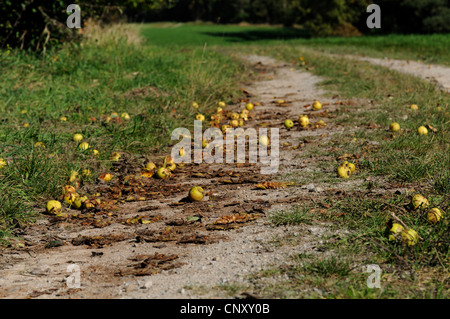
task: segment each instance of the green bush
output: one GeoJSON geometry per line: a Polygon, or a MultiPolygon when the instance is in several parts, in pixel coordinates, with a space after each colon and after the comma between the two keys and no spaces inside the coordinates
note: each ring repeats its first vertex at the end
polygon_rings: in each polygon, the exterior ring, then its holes
{"type": "MultiPolygon", "coordinates": [[[[79,33],[76,28],[72,29],[67,27],[66,22],[69,15],[67,12],[67,7],[71,2],[60,0],[49,1],[45,0],[5,0],[0,2],[0,48],[8,48],[10,47],[36,51],[45,51],[46,48],[51,47],[64,42],[80,39],[79,33]]],[[[153,10],[168,5],[170,0],[93,0],[86,2],[75,2],[81,7],[81,17],[83,21],[89,18],[95,18],[103,22],[112,22],[125,17],[126,13],[132,13],[138,11],[153,10]]]]}
{"type": "Polygon", "coordinates": [[[5,0],[0,5],[0,44],[2,48],[9,47],[15,47],[40,51],[54,44],[69,40],[75,39],[77,35],[76,31],[68,28],[65,23],[68,16],[66,12],[67,2],[62,0],[51,1],[41,0],[16,1],[12,0],[5,0]]]}

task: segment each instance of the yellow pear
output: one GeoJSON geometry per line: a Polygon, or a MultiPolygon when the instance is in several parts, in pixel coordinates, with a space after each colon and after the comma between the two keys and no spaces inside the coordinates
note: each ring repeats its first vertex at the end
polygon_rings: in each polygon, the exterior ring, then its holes
{"type": "Polygon", "coordinates": [[[291,129],[294,125],[293,121],[290,119],[286,119],[284,123],[284,125],[286,128],[287,129],[291,129]]]}
{"type": "Polygon", "coordinates": [[[157,171],[157,177],[161,179],[165,179],[169,177],[170,175],[170,170],[164,167],[160,167],[157,171]]]}
{"type": "Polygon", "coordinates": [[[337,173],[339,177],[344,178],[349,178],[350,176],[351,171],[349,167],[343,164],[344,165],[340,165],[337,169],[337,173]]]}
{"type": "Polygon", "coordinates": [[[191,189],[189,192],[189,197],[191,201],[200,201],[203,199],[204,195],[204,191],[201,187],[197,186],[196,186],[192,188],[191,189]]]}
{"type": "Polygon", "coordinates": [[[407,229],[402,231],[401,234],[402,241],[408,245],[408,246],[412,246],[418,243],[418,235],[416,231],[410,228],[407,229]]]}
{"type": "Polygon", "coordinates": [[[83,138],[82,134],[74,134],[73,139],[75,142],[80,142],[83,138]]]}
{"type": "Polygon", "coordinates": [[[197,114],[195,118],[196,118],[196,120],[204,121],[205,120],[205,116],[204,115],[199,113],[200,114],[197,114]]]}
{"type": "Polygon", "coordinates": [[[428,129],[424,126],[420,126],[417,131],[420,135],[427,135],[428,133],[428,129]]]}
{"type": "Polygon", "coordinates": [[[396,132],[400,130],[400,125],[398,123],[394,122],[395,123],[391,123],[390,126],[390,130],[394,132],[396,132]]]}
{"type": "Polygon", "coordinates": [[[303,115],[299,117],[299,122],[300,126],[305,127],[307,127],[309,123],[309,119],[307,115],[303,115]]]}
{"type": "Polygon", "coordinates": [[[398,234],[402,232],[404,229],[404,228],[401,224],[395,223],[393,223],[391,228],[390,230],[389,241],[393,241],[396,240],[398,234]]]}
{"type": "Polygon", "coordinates": [[[268,137],[264,135],[260,137],[259,142],[260,144],[264,146],[268,146],[270,142],[268,137]]]}
{"type": "Polygon", "coordinates": [[[429,206],[429,202],[427,198],[419,194],[417,194],[413,196],[411,202],[414,209],[422,208],[426,208],[429,206]]]}
{"type": "Polygon", "coordinates": [[[435,224],[436,223],[443,217],[443,215],[442,211],[438,208],[433,208],[431,209],[430,209],[427,215],[427,220],[430,222],[435,224]]]}
{"type": "Polygon", "coordinates": [[[322,104],[318,101],[314,101],[313,106],[314,109],[316,110],[320,110],[322,108],[322,104]]]}
{"type": "Polygon", "coordinates": [[[51,200],[47,202],[46,209],[48,213],[57,214],[61,212],[62,208],[61,202],[55,200],[51,200]]]}
{"type": "Polygon", "coordinates": [[[80,144],[79,147],[81,150],[87,150],[89,148],[89,144],[86,142],[84,142],[80,144]]]}

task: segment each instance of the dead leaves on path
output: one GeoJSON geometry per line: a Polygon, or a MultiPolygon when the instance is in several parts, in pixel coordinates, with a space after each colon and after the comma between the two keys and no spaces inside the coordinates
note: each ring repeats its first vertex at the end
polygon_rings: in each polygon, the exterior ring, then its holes
{"type": "Polygon", "coordinates": [[[82,236],[80,235],[72,240],[72,245],[76,246],[83,245],[87,245],[93,247],[100,248],[111,245],[113,242],[117,242],[125,240],[130,238],[123,234],[122,234],[117,235],[95,236],[82,236]]]}
{"type": "Polygon", "coordinates": [[[153,255],[138,255],[131,259],[135,263],[127,267],[127,268],[119,270],[115,275],[118,276],[145,276],[157,274],[163,270],[168,270],[179,267],[184,264],[176,261],[179,257],[178,255],[174,254],[168,255],[157,253],[153,255]]]}
{"type": "Polygon", "coordinates": [[[282,182],[268,181],[264,181],[266,182],[259,183],[255,185],[256,188],[265,190],[267,189],[271,189],[284,188],[288,186],[290,186],[294,184],[293,182],[282,182]]]}
{"type": "Polygon", "coordinates": [[[248,213],[233,213],[235,214],[222,216],[213,223],[206,226],[206,229],[211,230],[224,230],[235,229],[244,226],[245,223],[249,222],[261,217],[261,214],[256,213],[252,214],[248,213]]]}

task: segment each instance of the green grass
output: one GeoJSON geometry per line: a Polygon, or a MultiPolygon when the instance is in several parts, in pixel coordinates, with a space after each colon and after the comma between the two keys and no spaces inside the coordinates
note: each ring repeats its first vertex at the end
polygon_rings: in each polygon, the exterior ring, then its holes
{"type": "Polygon", "coordinates": [[[312,219],[309,213],[309,207],[305,206],[296,205],[286,210],[278,211],[274,213],[269,216],[269,221],[276,226],[285,225],[294,225],[303,223],[310,224],[312,219]]]}
{"type": "Polygon", "coordinates": [[[450,54],[448,48],[450,44],[450,34],[418,35],[393,35],[377,36],[349,37],[345,38],[339,37],[315,38],[307,40],[300,40],[299,44],[307,45],[311,48],[318,49],[325,52],[340,54],[360,54],[380,58],[388,57],[392,58],[418,60],[429,63],[436,63],[450,65],[450,54]]]}
{"type": "Polygon", "coordinates": [[[189,47],[193,46],[197,47],[246,45],[251,44],[262,44],[278,42],[282,43],[287,40],[297,39],[305,36],[305,31],[299,29],[267,26],[249,26],[227,25],[201,24],[190,23],[184,24],[163,23],[147,24],[142,31],[143,34],[148,40],[152,44],[160,46],[178,46],[189,47]]]}
{"type": "Polygon", "coordinates": [[[310,38],[307,31],[300,28],[292,28],[265,26],[251,26],[223,25],[188,23],[184,24],[166,23],[156,23],[144,26],[143,33],[152,44],[163,46],[236,46],[238,50],[246,50],[241,47],[251,44],[266,45],[290,45],[303,47],[324,52],[342,54],[361,54],[381,58],[388,57],[392,58],[418,60],[430,63],[435,63],[448,65],[450,61],[450,54],[448,48],[450,44],[450,34],[418,35],[398,35],[347,37],[336,37],[310,38]]]}

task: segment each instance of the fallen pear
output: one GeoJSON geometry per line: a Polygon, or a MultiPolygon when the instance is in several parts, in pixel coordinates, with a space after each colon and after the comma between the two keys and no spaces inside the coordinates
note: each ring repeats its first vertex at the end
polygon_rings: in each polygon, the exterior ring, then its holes
{"type": "Polygon", "coordinates": [[[0,158],[0,169],[6,166],[7,165],[6,161],[2,158],[0,158]]]}
{"type": "Polygon", "coordinates": [[[204,195],[204,191],[201,187],[197,186],[194,187],[193,186],[189,192],[189,199],[192,201],[200,201],[203,199],[204,195]]]}
{"type": "Polygon", "coordinates": [[[322,104],[318,101],[316,100],[315,102],[314,100],[313,107],[315,110],[319,110],[322,109],[322,104]]]}
{"type": "Polygon", "coordinates": [[[81,209],[84,203],[88,198],[85,196],[78,196],[74,199],[73,203],[74,207],[78,209],[81,209]]]}
{"type": "Polygon", "coordinates": [[[89,149],[89,144],[86,142],[84,142],[80,144],[79,147],[81,150],[85,150],[89,149]]]}
{"type": "Polygon", "coordinates": [[[264,146],[268,146],[270,142],[268,137],[264,135],[260,137],[259,142],[260,144],[264,146]]]}
{"type": "Polygon", "coordinates": [[[77,171],[72,170],[69,178],[69,182],[72,183],[77,180],[78,176],[78,172],[75,172],[77,171]]]}
{"type": "Polygon", "coordinates": [[[195,120],[204,121],[205,120],[205,116],[204,115],[199,113],[200,114],[197,114],[195,118],[197,119],[195,120]]]}
{"type": "Polygon", "coordinates": [[[111,160],[113,161],[117,161],[119,160],[121,156],[120,153],[116,152],[113,152],[110,157],[111,160]]]}
{"type": "Polygon", "coordinates": [[[150,171],[154,170],[156,167],[156,165],[152,162],[148,162],[145,166],[145,170],[150,171]]]}
{"type": "Polygon", "coordinates": [[[395,223],[393,223],[391,228],[390,231],[389,238],[388,236],[389,241],[395,241],[397,238],[398,234],[400,234],[404,229],[404,228],[401,224],[395,223]]]}
{"type": "Polygon", "coordinates": [[[428,129],[424,126],[420,126],[417,131],[420,135],[427,135],[428,133],[428,129]]]}
{"type": "Polygon", "coordinates": [[[396,132],[400,130],[400,125],[398,123],[394,122],[395,123],[391,123],[390,126],[390,130],[394,132],[396,132]]]}
{"type": "Polygon", "coordinates": [[[83,138],[82,134],[74,134],[73,139],[75,142],[80,142],[83,138]]]}
{"type": "Polygon", "coordinates": [[[436,224],[443,216],[443,215],[442,211],[438,208],[433,208],[429,210],[427,214],[427,220],[432,223],[436,224]]]}
{"type": "Polygon", "coordinates": [[[88,169],[83,169],[82,171],[82,175],[86,177],[89,177],[91,175],[91,171],[88,169]]]}
{"type": "Polygon", "coordinates": [[[109,173],[103,173],[99,176],[99,180],[100,179],[104,181],[109,181],[115,176],[109,173]]]}
{"type": "Polygon", "coordinates": [[[401,234],[402,241],[409,246],[413,246],[413,245],[417,244],[418,240],[418,235],[416,231],[410,228],[409,228],[402,231],[401,234]]]}
{"type": "Polygon", "coordinates": [[[286,119],[284,123],[284,125],[286,128],[287,129],[291,129],[294,125],[293,121],[289,119],[286,119]]]}
{"type": "Polygon", "coordinates": [[[171,163],[168,167],[167,165],[167,169],[170,171],[174,171],[176,168],[176,164],[175,163],[171,163]]]}
{"type": "Polygon", "coordinates": [[[351,173],[353,173],[356,169],[356,168],[355,164],[351,163],[346,161],[346,162],[343,163],[349,168],[351,173]]]}
{"type": "Polygon", "coordinates": [[[170,170],[164,167],[160,167],[157,171],[156,176],[160,179],[165,179],[169,177],[170,175],[170,170]]]}
{"type": "Polygon", "coordinates": [[[343,164],[337,168],[337,173],[339,177],[344,178],[349,178],[350,176],[351,171],[349,167],[343,164]]]}
{"type": "Polygon", "coordinates": [[[299,117],[299,122],[300,126],[305,127],[307,127],[309,123],[309,119],[307,115],[303,115],[299,117]]]}
{"type": "Polygon", "coordinates": [[[72,186],[71,185],[67,185],[63,187],[63,195],[67,193],[76,193],[76,189],[72,186]]]}
{"type": "Polygon", "coordinates": [[[429,206],[429,202],[428,199],[420,194],[417,194],[413,196],[411,200],[411,203],[414,209],[422,208],[426,208],[429,206]]]}
{"type": "Polygon", "coordinates": [[[55,200],[51,200],[47,202],[46,209],[47,212],[53,214],[58,214],[61,212],[62,208],[61,202],[55,200]]]}
{"type": "Polygon", "coordinates": [[[64,202],[68,204],[68,205],[72,205],[76,198],[77,198],[78,194],[76,193],[70,192],[66,192],[68,193],[64,194],[64,202]]]}

